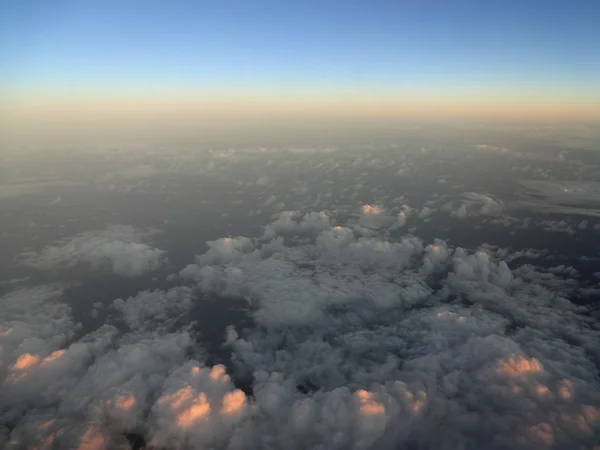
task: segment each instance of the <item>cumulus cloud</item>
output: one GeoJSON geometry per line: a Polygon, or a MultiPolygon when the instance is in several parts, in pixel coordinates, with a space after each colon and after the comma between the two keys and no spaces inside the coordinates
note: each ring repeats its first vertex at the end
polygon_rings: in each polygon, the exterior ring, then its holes
{"type": "Polygon", "coordinates": [[[398,213],[396,219],[390,228],[391,229],[393,230],[402,228],[405,225],[409,215],[412,213],[412,209],[406,205],[403,205],[401,209],[398,213]]]}
{"type": "Polygon", "coordinates": [[[450,211],[450,215],[459,219],[463,219],[470,216],[487,215],[496,215],[503,211],[505,207],[502,202],[487,195],[473,192],[463,193],[461,201],[453,201],[443,206],[441,209],[446,211],[450,211]]]}
{"type": "Polygon", "coordinates": [[[149,233],[137,230],[130,226],[114,225],[102,230],[84,232],[44,248],[40,252],[30,251],[22,255],[21,263],[43,270],[51,270],[72,267],[85,262],[94,268],[103,267],[108,267],[116,274],[128,277],[134,277],[159,268],[165,261],[165,251],[154,247],[145,242],[149,238],[149,233]]]}
{"type": "MultiPolygon", "coordinates": [[[[346,414],[326,415],[330,429],[348,438],[339,442],[339,448],[418,442],[427,447],[475,445],[479,448],[529,448],[542,445],[567,448],[574,442],[593,442],[598,411],[586,397],[597,399],[598,385],[593,376],[593,360],[581,359],[582,352],[591,351],[595,334],[564,297],[569,293],[571,282],[560,277],[574,274],[556,267],[545,273],[530,267],[514,272],[490,250],[474,252],[450,248],[441,240],[429,245],[406,238],[396,244],[380,238],[357,238],[349,228],[334,227],[315,237],[314,246],[287,247],[280,243],[264,252],[249,254],[226,267],[212,268],[222,274],[217,289],[227,289],[225,271],[234,267],[244,273],[244,282],[236,287],[240,295],[253,299],[255,319],[264,327],[239,333],[231,328],[228,341],[237,368],[265,379],[254,391],[259,405],[262,389],[268,389],[272,409],[293,416],[298,408],[314,419],[304,425],[318,431],[326,403],[334,401],[346,414]],[[575,402],[569,387],[577,382],[582,400],[575,402]],[[562,338],[577,335],[581,346],[573,347],[562,338]],[[470,433],[470,420],[475,428],[488,430],[484,436],[470,433]],[[445,430],[438,438],[427,431],[437,426],[445,430]],[[501,430],[508,426],[515,431],[508,437],[501,430]],[[508,407],[515,411],[510,417],[501,412],[508,407]],[[282,342],[290,340],[295,345],[281,347],[282,342]],[[487,405],[496,405],[497,411],[490,413],[487,405]],[[273,396],[276,391],[288,401],[273,396]]],[[[330,444],[333,434],[323,434],[319,438],[330,444]]],[[[292,442],[279,435],[281,445],[292,442]]]]}
{"type": "Polygon", "coordinates": [[[364,204],[360,208],[360,212],[358,220],[359,225],[368,229],[375,230],[383,228],[388,228],[395,222],[395,218],[389,214],[387,210],[383,206],[379,205],[364,204]]]}
{"type": "Polygon", "coordinates": [[[598,444],[600,420],[600,383],[597,377],[599,331],[591,323],[584,310],[567,300],[580,287],[571,267],[556,265],[548,269],[505,262],[512,252],[487,246],[472,250],[453,247],[442,240],[425,241],[409,235],[392,239],[386,229],[364,236],[355,228],[337,225],[328,214],[279,216],[263,238],[229,237],[208,242],[208,250],[179,274],[191,284],[166,291],[147,291],[112,304],[125,327],[106,325],[80,338],[58,288],[44,287],[16,291],[2,298],[0,341],[0,445],[9,448],[128,448],[127,436],[137,436],[150,448],[270,449],[274,448],[317,449],[475,448],[480,449],[591,449],[598,444]],[[207,363],[186,325],[174,330],[173,324],[184,321],[192,301],[227,301],[233,297],[245,300],[254,324],[246,328],[230,326],[222,338],[231,358],[224,364],[207,363]]]}
{"type": "Polygon", "coordinates": [[[303,215],[298,211],[285,211],[280,213],[277,219],[266,227],[264,233],[264,238],[269,239],[281,234],[294,234],[309,233],[325,229],[330,226],[329,216],[324,212],[311,212],[303,215]]]}
{"type": "Polygon", "coordinates": [[[147,291],[143,291],[132,297],[125,299],[116,299],[113,303],[113,307],[121,313],[123,320],[127,326],[134,330],[144,330],[148,331],[160,329],[169,329],[177,325],[184,314],[188,312],[192,304],[192,293],[190,288],[182,286],[166,291],[159,290],[147,291]]]}
{"type": "Polygon", "coordinates": [[[419,219],[424,219],[428,217],[435,212],[435,210],[429,207],[425,206],[419,211],[418,216],[419,219]]]}
{"type": "Polygon", "coordinates": [[[77,327],[70,317],[70,308],[59,300],[63,290],[58,286],[41,286],[33,288],[20,288],[1,297],[0,320],[0,338],[2,342],[0,349],[0,371],[5,371],[9,367],[26,367],[24,363],[30,359],[27,355],[17,364],[18,359],[22,356],[30,354],[37,355],[37,359],[48,355],[59,348],[75,335],[77,327]]]}

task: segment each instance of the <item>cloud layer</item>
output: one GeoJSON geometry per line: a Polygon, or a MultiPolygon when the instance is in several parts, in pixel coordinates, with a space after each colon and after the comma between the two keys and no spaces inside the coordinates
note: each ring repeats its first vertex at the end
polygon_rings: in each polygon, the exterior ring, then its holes
{"type": "Polygon", "coordinates": [[[83,232],[54,245],[47,246],[39,252],[30,251],[23,255],[22,262],[29,266],[44,270],[52,270],[73,267],[79,264],[86,263],[94,268],[107,267],[117,274],[126,277],[135,277],[156,269],[164,263],[166,251],[151,246],[144,242],[149,235],[130,226],[112,225],[103,230],[83,232]]]}
{"type": "MultiPolygon", "coordinates": [[[[567,267],[550,269],[512,263],[511,252],[486,246],[474,251],[452,247],[442,240],[425,241],[411,235],[390,238],[389,228],[402,229],[402,215],[388,215],[382,207],[369,207],[342,225],[333,213],[281,213],[261,237],[226,237],[208,243],[208,250],[180,272],[180,279],[190,283],[167,291],[146,291],[112,304],[121,325],[107,324],[81,338],[57,287],[50,286],[17,290],[1,298],[0,323],[0,445],[7,448],[62,448],[97,449],[130,448],[130,439],[144,440],[148,448],[297,449],[574,449],[593,449],[600,439],[599,329],[568,298],[579,286],[567,267]],[[207,362],[203,349],[199,348],[188,312],[195,302],[228,302],[234,299],[245,301],[254,326],[239,328],[233,324],[223,331],[223,347],[230,356],[226,366],[207,362]],[[369,217],[391,217],[383,231],[379,222],[362,223],[369,217]]],[[[132,243],[133,231],[81,235],[36,255],[49,266],[86,262],[96,265],[107,259],[117,274],[132,275],[147,269],[157,250],[127,252],[126,265],[116,262],[123,254],[111,242],[132,243]]],[[[483,210],[492,204],[470,196],[483,210]]]]}

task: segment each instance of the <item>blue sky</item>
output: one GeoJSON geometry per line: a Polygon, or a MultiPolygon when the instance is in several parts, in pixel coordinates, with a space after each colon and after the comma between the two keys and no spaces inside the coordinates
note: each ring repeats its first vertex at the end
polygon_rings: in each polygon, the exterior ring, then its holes
{"type": "Polygon", "coordinates": [[[465,89],[496,86],[561,87],[576,90],[592,89],[600,77],[600,2],[583,0],[566,2],[541,1],[465,2],[440,1],[257,1],[119,1],[99,0],[53,1],[5,1],[0,8],[1,83],[4,88],[12,86],[153,86],[159,88],[262,86],[288,88],[316,87],[330,89],[352,86],[374,89],[401,86],[465,89]]]}

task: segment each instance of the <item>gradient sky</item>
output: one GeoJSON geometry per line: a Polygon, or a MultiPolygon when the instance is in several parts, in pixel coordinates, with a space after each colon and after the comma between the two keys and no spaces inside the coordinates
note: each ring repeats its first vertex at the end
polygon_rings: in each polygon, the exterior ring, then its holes
{"type": "Polygon", "coordinates": [[[218,1],[4,0],[0,5],[0,93],[13,104],[47,97],[65,102],[83,98],[96,101],[125,98],[170,99],[175,103],[192,98],[208,98],[220,103],[252,99],[253,103],[286,102],[328,101],[389,102],[427,103],[428,111],[435,110],[435,102],[492,109],[494,102],[507,108],[527,108],[527,104],[546,105],[600,116],[600,2],[593,0],[562,1],[510,0],[501,2],[428,0],[418,1],[276,1],[222,0],[218,1]]]}

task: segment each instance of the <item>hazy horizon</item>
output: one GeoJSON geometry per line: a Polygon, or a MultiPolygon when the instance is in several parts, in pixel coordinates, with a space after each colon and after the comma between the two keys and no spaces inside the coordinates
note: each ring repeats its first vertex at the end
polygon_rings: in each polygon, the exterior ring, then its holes
{"type": "Polygon", "coordinates": [[[275,120],[463,120],[581,122],[600,121],[600,58],[599,5],[587,0],[576,8],[563,1],[505,2],[495,5],[478,2],[399,4],[392,2],[285,2],[178,2],[172,6],[157,2],[82,2],[62,0],[51,4],[35,1],[5,2],[0,20],[0,112],[3,134],[46,134],[49,128],[66,130],[73,122],[97,134],[110,133],[114,128],[130,126],[169,130],[211,125],[217,119],[218,126],[257,125],[275,120]]]}

